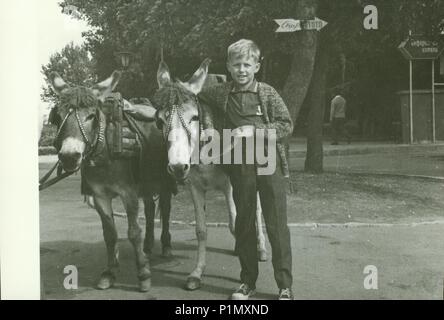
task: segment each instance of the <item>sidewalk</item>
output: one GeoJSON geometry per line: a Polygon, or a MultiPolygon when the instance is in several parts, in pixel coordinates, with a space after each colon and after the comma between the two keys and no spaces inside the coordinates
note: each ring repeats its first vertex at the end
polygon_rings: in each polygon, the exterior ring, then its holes
{"type": "MultiPolygon", "coordinates": [[[[434,144],[396,144],[391,141],[378,141],[374,142],[370,141],[364,141],[352,142],[350,145],[343,142],[339,145],[331,145],[331,141],[324,141],[323,146],[324,156],[346,155],[380,153],[411,153],[425,151],[439,151],[444,153],[444,141],[439,141],[434,144]]],[[[306,138],[294,137],[290,139],[290,158],[298,158],[305,157],[307,148],[306,143],[306,138]]]]}

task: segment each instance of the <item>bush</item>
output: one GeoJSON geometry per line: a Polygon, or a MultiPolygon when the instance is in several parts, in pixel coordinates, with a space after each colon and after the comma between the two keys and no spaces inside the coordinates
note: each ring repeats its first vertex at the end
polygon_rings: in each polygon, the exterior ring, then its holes
{"type": "Polygon", "coordinates": [[[39,147],[43,147],[52,146],[54,139],[57,133],[57,129],[55,125],[47,124],[45,124],[42,129],[41,137],[40,138],[39,143],[39,147]]]}

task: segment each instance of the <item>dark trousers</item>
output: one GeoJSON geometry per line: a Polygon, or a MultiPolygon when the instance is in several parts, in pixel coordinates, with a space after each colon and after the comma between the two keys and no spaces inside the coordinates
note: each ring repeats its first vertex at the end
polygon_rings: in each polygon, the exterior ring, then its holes
{"type": "Polygon", "coordinates": [[[259,192],[266,228],[272,251],[272,261],[275,279],[279,288],[292,288],[292,259],[290,233],[287,224],[286,191],[286,182],[278,164],[274,175],[256,175],[256,166],[251,164],[229,165],[230,176],[233,187],[233,195],[237,212],[235,225],[236,251],[240,260],[241,268],[240,279],[254,289],[258,276],[258,261],[256,227],[256,216],[257,190],[259,192]]]}
{"type": "Polygon", "coordinates": [[[348,143],[350,143],[351,137],[345,125],[346,123],[346,119],[344,118],[333,118],[332,123],[332,133],[333,143],[337,143],[339,142],[339,138],[341,138],[345,137],[348,143]]]}

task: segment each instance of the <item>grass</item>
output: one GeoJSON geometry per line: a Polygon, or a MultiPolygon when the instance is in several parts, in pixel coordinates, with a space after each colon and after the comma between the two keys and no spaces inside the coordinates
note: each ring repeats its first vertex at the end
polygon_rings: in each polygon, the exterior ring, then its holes
{"type": "MultiPolygon", "coordinates": [[[[288,208],[287,213],[289,223],[306,223],[310,222],[323,223],[338,223],[353,222],[376,223],[414,222],[435,220],[444,218],[444,183],[430,180],[415,178],[366,175],[325,173],[321,175],[314,175],[298,172],[293,172],[292,180],[296,185],[298,192],[288,195],[287,200],[288,208]]],[[[173,199],[171,219],[191,222],[195,220],[193,204],[188,190],[181,186],[180,193],[173,199]]],[[[207,196],[207,222],[228,222],[228,216],[224,198],[221,192],[210,192],[207,196]]]]}
{"type": "MultiPolygon", "coordinates": [[[[287,200],[288,208],[287,213],[289,222],[294,223],[336,223],[353,222],[376,223],[416,222],[444,219],[444,182],[418,178],[410,178],[399,176],[386,176],[358,174],[346,174],[326,173],[319,175],[315,175],[298,172],[292,172],[292,180],[297,189],[296,193],[288,195],[287,200]]],[[[41,201],[52,207],[69,200],[80,207],[86,206],[82,202],[80,195],[80,175],[73,175],[41,194],[41,201]]],[[[190,193],[185,187],[181,186],[179,194],[173,198],[171,220],[179,220],[189,222],[194,221],[194,209],[190,193]]],[[[228,222],[228,216],[223,193],[214,191],[207,194],[207,222],[228,222]]],[[[40,164],[40,177],[50,168],[51,164],[40,164]]],[[[114,207],[115,211],[124,212],[123,208],[119,200],[115,200],[114,207]]],[[[143,210],[141,206],[141,215],[143,210]]]]}

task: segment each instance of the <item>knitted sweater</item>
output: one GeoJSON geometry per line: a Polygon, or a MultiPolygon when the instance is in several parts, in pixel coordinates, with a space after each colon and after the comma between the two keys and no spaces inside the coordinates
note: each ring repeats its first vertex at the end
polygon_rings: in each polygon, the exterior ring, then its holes
{"type": "MultiPolygon", "coordinates": [[[[256,129],[265,129],[265,136],[268,136],[267,130],[274,129],[276,133],[277,141],[276,147],[281,160],[282,168],[284,176],[289,177],[288,150],[288,146],[287,139],[291,134],[293,130],[293,124],[288,110],[282,98],[274,88],[267,84],[262,82],[258,82],[258,93],[261,105],[263,116],[263,124],[256,125],[256,129]]],[[[220,120],[225,118],[227,106],[228,98],[233,86],[233,82],[225,82],[207,88],[199,94],[199,98],[210,106],[213,112],[214,116],[220,120]]],[[[221,122],[218,129],[226,129],[226,124],[221,122]]]]}

